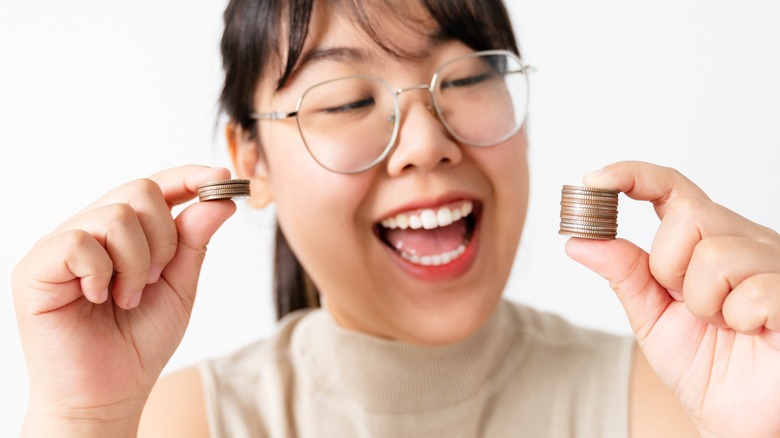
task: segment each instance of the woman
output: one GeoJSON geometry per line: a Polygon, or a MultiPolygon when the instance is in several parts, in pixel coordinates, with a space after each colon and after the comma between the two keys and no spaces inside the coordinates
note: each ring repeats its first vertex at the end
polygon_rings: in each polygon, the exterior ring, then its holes
{"type": "Polygon", "coordinates": [[[14,295],[31,378],[31,403],[24,431],[30,435],[132,436],[141,422],[140,435],[439,436],[623,436],[630,426],[632,435],[673,436],[771,436],[777,433],[777,313],[779,235],[712,203],[698,188],[675,171],[641,163],[618,163],[586,177],[585,184],[621,190],[633,198],[652,201],[663,220],[650,256],[628,242],[569,241],[567,252],[611,281],[630,318],[640,349],[623,339],[570,327],[561,320],[500,300],[525,219],[528,181],[522,86],[527,70],[520,59],[501,3],[427,5],[422,3],[356,5],[331,3],[273,5],[258,1],[234,1],[228,6],[223,47],[226,75],[222,103],[231,120],[226,132],[236,172],[252,181],[252,206],[275,204],[280,228],[278,262],[292,262],[290,277],[278,276],[280,316],[289,312],[275,336],[229,356],[167,377],[152,388],[185,329],[207,240],[235,208],[230,202],[196,203],[172,219],[169,206],[191,199],[199,183],[228,177],[227,170],[187,166],[165,171],[114,190],[43,238],[14,271],[14,295]],[[327,310],[293,312],[320,300],[327,310]]]}

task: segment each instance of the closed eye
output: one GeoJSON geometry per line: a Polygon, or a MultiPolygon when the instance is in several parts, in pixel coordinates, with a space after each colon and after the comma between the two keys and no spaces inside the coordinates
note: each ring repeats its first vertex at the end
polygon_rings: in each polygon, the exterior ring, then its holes
{"type": "Polygon", "coordinates": [[[459,79],[444,81],[441,84],[441,89],[444,89],[454,87],[463,87],[477,84],[485,81],[489,79],[492,75],[491,73],[486,73],[479,75],[471,76],[459,79]]]}
{"type": "Polygon", "coordinates": [[[374,105],[375,101],[373,97],[370,97],[365,99],[330,108],[324,108],[322,111],[326,113],[341,113],[348,112],[353,110],[365,108],[374,105]]]}

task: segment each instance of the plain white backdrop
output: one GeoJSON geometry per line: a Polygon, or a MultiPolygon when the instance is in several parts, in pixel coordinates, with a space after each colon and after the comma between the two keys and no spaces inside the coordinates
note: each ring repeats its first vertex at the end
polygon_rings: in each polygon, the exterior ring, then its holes
{"type": "MultiPolygon", "coordinates": [[[[617,160],[643,160],[679,168],[718,202],[755,221],[780,231],[780,49],[780,3],[773,0],[660,0],[652,2],[616,0],[520,0],[509,4],[526,61],[538,68],[532,79],[530,120],[531,202],[525,232],[506,296],[563,315],[578,324],[619,333],[629,333],[624,314],[605,281],[568,259],[563,252],[564,238],[557,235],[559,191],[562,184],[578,184],[583,174],[617,160]]],[[[10,294],[11,270],[37,239],[112,187],[168,167],[189,163],[228,165],[215,107],[221,83],[219,44],[225,1],[193,2],[183,0],[119,2],[89,0],[28,2],[4,0],[0,5],[0,155],[4,180],[0,218],[4,235],[0,263],[0,355],[0,435],[17,436],[27,401],[26,372],[10,294]]],[[[253,211],[241,203],[237,214],[212,238],[190,327],[167,371],[230,351],[274,329],[270,283],[273,211],[253,211]]],[[[658,221],[649,205],[622,198],[620,208],[620,235],[649,249],[658,221]]]]}

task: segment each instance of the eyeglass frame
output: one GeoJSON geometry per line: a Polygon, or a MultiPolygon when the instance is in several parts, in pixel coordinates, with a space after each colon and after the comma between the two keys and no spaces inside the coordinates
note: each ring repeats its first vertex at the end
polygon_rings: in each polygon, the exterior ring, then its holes
{"type": "MultiPolygon", "coordinates": [[[[452,129],[442,115],[442,109],[438,106],[435,90],[439,75],[442,70],[453,63],[468,58],[497,55],[507,56],[515,60],[519,66],[518,72],[524,74],[527,82],[528,73],[536,72],[536,67],[525,64],[519,56],[509,50],[491,50],[479,51],[457,57],[447,61],[437,67],[429,84],[423,83],[395,89],[385,80],[379,76],[358,74],[340,77],[320,82],[310,86],[302,94],[298,100],[294,111],[284,112],[274,111],[263,113],[255,112],[250,115],[250,119],[257,121],[264,120],[274,121],[295,118],[298,131],[309,154],[320,166],[329,171],[341,174],[355,174],[367,171],[383,161],[395,147],[400,123],[401,114],[399,102],[399,95],[405,92],[416,90],[427,90],[433,104],[427,107],[443,125],[449,134],[453,136],[459,142],[472,147],[491,147],[503,143],[516,134],[524,125],[527,114],[523,114],[523,118],[512,131],[494,143],[487,145],[475,145],[465,140],[452,129]],[[360,78],[376,80],[388,89],[393,96],[394,105],[392,114],[388,118],[394,125],[393,132],[382,153],[370,163],[356,170],[350,171],[340,171],[332,169],[321,162],[314,154],[308,144],[303,133],[298,115],[303,100],[311,89],[333,82],[351,78],[360,78]]],[[[527,83],[525,109],[527,110],[530,92],[530,87],[527,83]]]]}

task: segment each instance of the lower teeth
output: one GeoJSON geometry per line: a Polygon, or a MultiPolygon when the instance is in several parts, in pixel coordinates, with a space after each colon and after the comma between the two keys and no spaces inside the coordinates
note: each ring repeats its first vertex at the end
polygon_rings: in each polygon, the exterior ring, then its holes
{"type": "Polygon", "coordinates": [[[403,258],[415,264],[426,266],[438,266],[450,263],[461,256],[466,251],[466,244],[462,243],[454,250],[442,254],[421,256],[415,254],[411,254],[401,251],[400,254],[403,258]]]}

